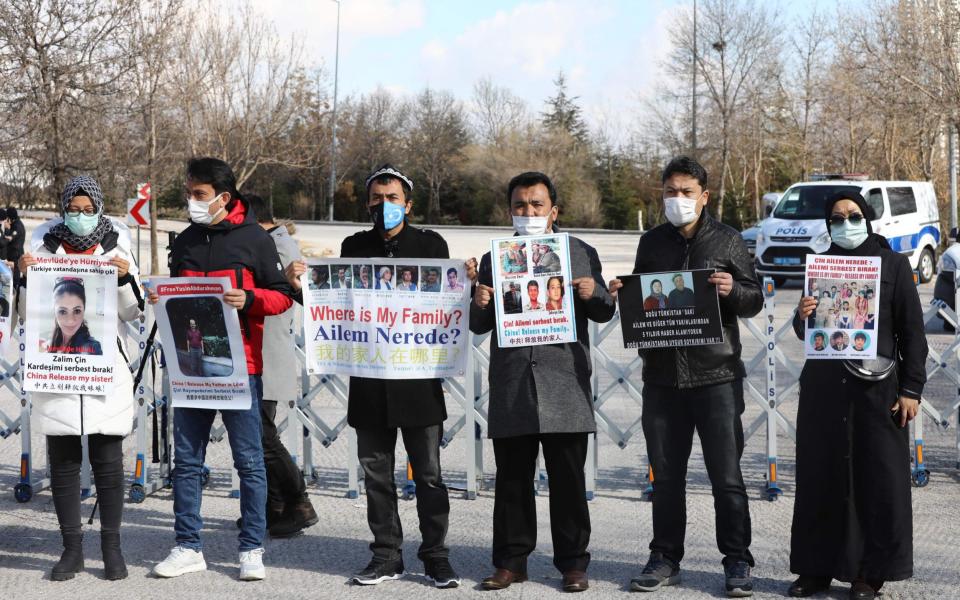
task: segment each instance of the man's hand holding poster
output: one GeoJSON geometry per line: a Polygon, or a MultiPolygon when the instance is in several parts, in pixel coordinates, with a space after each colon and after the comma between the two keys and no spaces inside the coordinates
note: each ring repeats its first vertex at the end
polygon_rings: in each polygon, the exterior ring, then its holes
{"type": "Polygon", "coordinates": [[[27,307],[25,337],[25,387],[27,391],[109,395],[113,390],[117,331],[117,268],[106,259],[90,256],[36,256],[37,264],[28,268],[27,307]]]}
{"type": "Polygon", "coordinates": [[[714,271],[709,269],[620,276],[623,285],[618,292],[618,297],[624,346],[628,348],[646,349],[718,344],[723,342],[723,335],[717,288],[707,280],[714,271]]]}
{"type": "Polygon", "coordinates": [[[804,288],[804,295],[817,298],[817,306],[807,320],[804,345],[806,359],[876,359],[877,308],[879,300],[881,259],[877,257],[866,257],[823,255],[807,255],[804,288]]]}
{"type": "Polygon", "coordinates": [[[304,326],[305,348],[310,373],[338,374],[383,379],[442,378],[462,375],[469,355],[468,317],[470,292],[462,261],[442,259],[337,258],[310,261],[306,272],[301,276],[304,304],[304,326]]]}
{"type": "Polygon", "coordinates": [[[569,237],[565,232],[542,235],[499,238],[491,240],[491,252],[498,339],[500,347],[515,347],[576,342],[576,328],[569,251],[569,237]]]}
{"type": "Polygon", "coordinates": [[[223,301],[224,293],[233,288],[228,278],[182,278],[152,278],[149,285],[159,295],[159,301],[154,307],[169,374],[174,407],[183,407],[228,410],[249,410],[251,399],[246,359],[237,310],[223,301]]]}

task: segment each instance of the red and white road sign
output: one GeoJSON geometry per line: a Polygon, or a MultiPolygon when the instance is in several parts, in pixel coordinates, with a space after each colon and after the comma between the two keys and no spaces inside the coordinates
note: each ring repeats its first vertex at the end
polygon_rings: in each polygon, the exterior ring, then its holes
{"type": "Polygon", "coordinates": [[[151,198],[151,188],[149,183],[142,183],[137,185],[137,198],[127,200],[127,221],[128,225],[139,227],[148,227],[150,224],[150,212],[149,205],[151,198]]]}

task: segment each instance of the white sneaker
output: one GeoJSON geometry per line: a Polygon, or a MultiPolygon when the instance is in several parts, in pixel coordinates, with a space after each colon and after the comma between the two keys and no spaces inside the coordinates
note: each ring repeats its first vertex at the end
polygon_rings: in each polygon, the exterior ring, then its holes
{"type": "Polygon", "coordinates": [[[240,572],[240,580],[245,581],[253,581],[265,579],[266,574],[262,559],[264,552],[264,548],[259,548],[248,551],[243,551],[239,553],[240,572]]]}
{"type": "Polygon", "coordinates": [[[170,551],[168,557],[154,567],[153,574],[159,577],[168,578],[177,577],[184,574],[202,571],[208,569],[203,556],[202,551],[198,551],[187,548],[181,546],[177,546],[170,551]]]}

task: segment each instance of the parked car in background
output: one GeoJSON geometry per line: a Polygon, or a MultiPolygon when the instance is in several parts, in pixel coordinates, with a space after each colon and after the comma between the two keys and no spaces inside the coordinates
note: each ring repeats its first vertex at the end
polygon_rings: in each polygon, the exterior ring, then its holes
{"type": "Polygon", "coordinates": [[[757,242],[757,236],[761,229],[762,225],[762,221],[742,231],[741,235],[746,245],[751,257],[755,257],[755,254],[757,242]]]}

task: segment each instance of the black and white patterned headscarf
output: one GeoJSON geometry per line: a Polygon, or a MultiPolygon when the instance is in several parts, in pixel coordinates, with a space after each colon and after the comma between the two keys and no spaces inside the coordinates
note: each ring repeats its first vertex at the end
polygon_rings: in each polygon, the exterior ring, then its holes
{"type": "Polygon", "coordinates": [[[64,214],[71,200],[78,195],[84,195],[90,197],[94,207],[99,215],[99,220],[95,229],[89,234],[85,236],[79,236],[75,234],[62,222],[51,228],[50,234],[77,250],[84,251],[100,243],[104,236],[113,230],[110,220],[103,214],[104,200],[100,186],[93,178],[85,175],[81,175],[72,178],[66,185],[61,196],[61,209],[64,214]]]}

